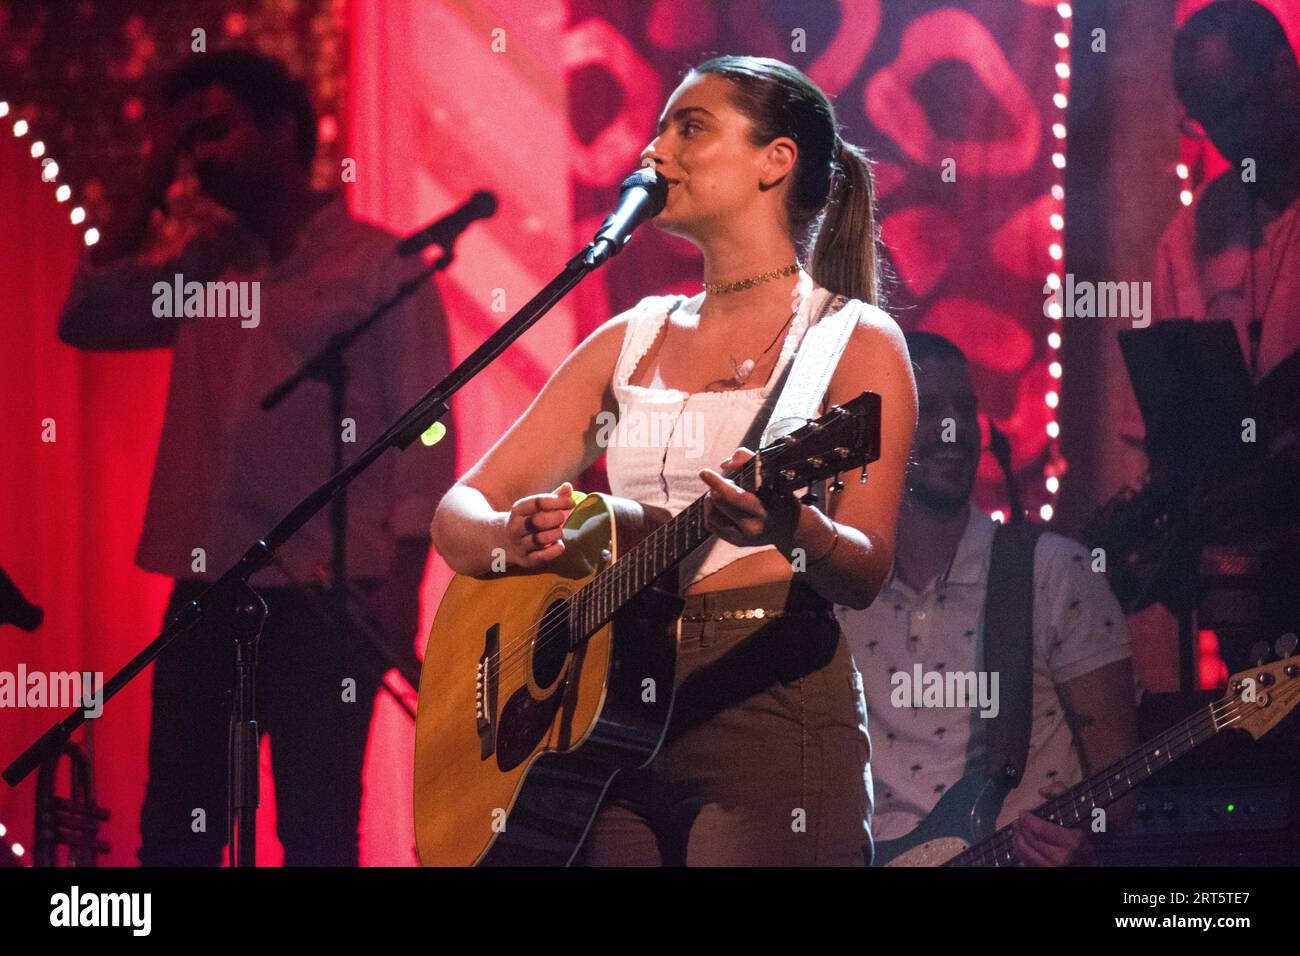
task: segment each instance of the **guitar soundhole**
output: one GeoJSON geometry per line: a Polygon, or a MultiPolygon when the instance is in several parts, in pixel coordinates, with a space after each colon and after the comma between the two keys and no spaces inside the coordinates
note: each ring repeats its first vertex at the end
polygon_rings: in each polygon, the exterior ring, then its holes
{"type": "Polygon", "coordinates": [[[569,649],[568,615],[564,609],[564,601],[555,601],[546,610],[541,619],[542,623],[534,637],[532,649],[532,669],[535,682],[543,689],[551,687],[562,672],[569,649]]]}

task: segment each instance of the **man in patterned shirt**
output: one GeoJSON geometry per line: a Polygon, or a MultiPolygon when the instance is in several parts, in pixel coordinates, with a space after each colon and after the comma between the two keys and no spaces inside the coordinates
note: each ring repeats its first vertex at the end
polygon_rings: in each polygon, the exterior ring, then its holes
{"type": "MultiPolygon", "coordinates": [[[[919,394],[918,422],[892,569],[876,601],[864,611],[836,607],[865,685],[873,744],[872,765],[876,803],[872,831],[876,841],[897,839],[909,833],[961,777],[984,769],[985,718],[995,716],[998,688],[985,673],[992,706],[913,706],[920,697],[899,691],[916,674],[979,673],[982,667],[984,608],[995,523],[970,502],[981,446],[976,400],[965,355],[949,340],[929,332],[906,335],[919,394]]],[[[1092,570],[1092,557],[1075,541],[1044,531],[1034,551],[1032,725],[1023,781],[1006,799],[996,825],[1016,824],[1015,856],[1025,865],[1079,865],[1096,859],[1083,830],[1062,828],[1026,812],[1136,747],[1136,719],[1130,649],[1121,611],[1103,574],[1092,570]]],[[[1132,813],[1133,798],[1110,807],[1108,829],[1122,825],[1132,813]]]]}

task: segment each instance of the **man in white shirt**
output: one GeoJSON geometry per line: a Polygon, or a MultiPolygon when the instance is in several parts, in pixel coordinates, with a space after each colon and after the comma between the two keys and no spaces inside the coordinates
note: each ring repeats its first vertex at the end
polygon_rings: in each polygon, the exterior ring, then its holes
{"type": "MultiPolygon", "coordinates": [[[[918,423],[891,571],[876,601],[867,610],[836,609],[864,682],[872,741],[872,771],[876,801],[872,829],[876,842],[901,838],[922,821],[946,791],[967,773],[984,771],[986,722],[1014,689],[985,683],[994,693],[994,706],[915,706],[916,698],[899,692],[902,674],[911,679],[918,665],[922,674],[977,673],[983,670],[984,613],[995,524],[969,501],[981,450],[976,398],[965,356],[948,340],[928,332],[906,335],[917,375],[918,423]]],[[[1058,827],[1026,812],[1136,747],[1136,718],[1130,652],[1122,615],[1103,574],[1093,572],[1091,555],[1073,541],[1045,531],[1037,540],[1033,562],[1032,724],[1023,776],[1002,807],[997,826],[1017,822],[1016,857],[1026,865],[1077,865],[1095,858],[1082,830],[1058,827]]],[[[1123,825],[1132,807],[1121,803],[1110,810],[1109,827],[1123,825]]]]}
{"type": "MultiPolygon", "coordinates": [[[[164,108],[148,162],[74,280],[58,329],[64,342],[90,351],[170,347],[174,356],[164,422],[137,559],[141,568],[176,578],[168,619],[199,595],[277,521],[331,475],[336,441],[350,461],[448,370],[448,344],[440,303],[429,283],[358,338],[345,354],[348,372],[343,421],[333,421],[328,387],[308,380],[270,412],[259,407],[263,397],[338,334],[355,325],[423,265],[395,255],[396,236],[350,216],[342,194],[315,191],[309,181],[317,130],[307,90],[277,62],[243,50],[200,54],[171,72],[163,87],[164,108]],[[231,214],[201,230],[177,252],[150,254],[151,217],[163,207],[181,155],[191,157],[202,191],[231,214]],[[239,290],[239,315],[224,307],[212,312],[213,295],[188,300],[191,282],[239,290]]],[[[252,581],[270,607],[259,650],[257,719],[271,740],[279,833],[288,865],[356,865],[363,759],[379,672],[350,633],[322,618],[321,578],[328,587],[332,537],[328,508],[305,526],[252,581]]],[[[231,639],[209,630],[180,640],[161,655],[155,667],[148,782],[141,822],[144,865],[218,865],[225,841],[227,726],[233,657],[231,639]]],[[[350,585],[368,595],[404,672],[414,676],[413,636],[435,502],[454,478],[454,447],[449,440],[432,451],[419,445],[383,456],[348,489],[347,556],[350,585]]]]}

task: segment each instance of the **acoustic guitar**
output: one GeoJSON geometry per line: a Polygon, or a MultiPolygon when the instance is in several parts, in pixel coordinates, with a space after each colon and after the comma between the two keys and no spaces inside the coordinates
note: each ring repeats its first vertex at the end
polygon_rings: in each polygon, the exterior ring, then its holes
{"type": "MultiPolygon", "coordinates": [[[[646,765],[662,743],[672,709],[678,618],[684,601],[677,594],[675,570],[680,561],[707,540],[703,496],[667,521],[639,520],[621,500],[591,493],[576,505],[563,527],[564,553],[544,568],[454,577],[440,603],[427,644],[419,691],[414,792],[417,852],[424,865],[566,865],[575,856],[609,783],[618,770],[646,765]]],[[[874,462],[879,456],[880,396],[867,391],[764,448],[728,477],[748,491],[788,493],[831,478],[837,491],[840,473],[874,462]]]]}
{"type": "MultiPolygon", "coordinates": [[[[1089,826],[1095,810],[1110,805],[1160,770],[1222,732],[1243,729],[1257,741],[1276,726],[1300,702],[1300,654],[1240,672],[1231,678],[1224,698],[1190,716],[1120,760],[1034,810],[1035,815],[1064,827],[1089,826]]],[[[920,824],[904,837],[877,843],[874,866],[915,867],[940,866],[1016,866],[1013,825],[994,831],[994,823],[1009,789],[979,772],[965,776],[947,792],[920,824]]]]}

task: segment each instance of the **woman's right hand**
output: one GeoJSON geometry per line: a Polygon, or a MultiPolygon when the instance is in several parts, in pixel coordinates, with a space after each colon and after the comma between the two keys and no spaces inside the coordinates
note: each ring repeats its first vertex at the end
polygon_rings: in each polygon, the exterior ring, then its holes
{"type": "Polygon", "coordinates": [[[563,526],[575,504],[572,483],[565,481],[553,493],[528,496],[517,500],[511,507],[506,520],[508,565],[528,569],[535,569],[543,566],[563,553],[564,545],[562,538],[563,526]]]}

